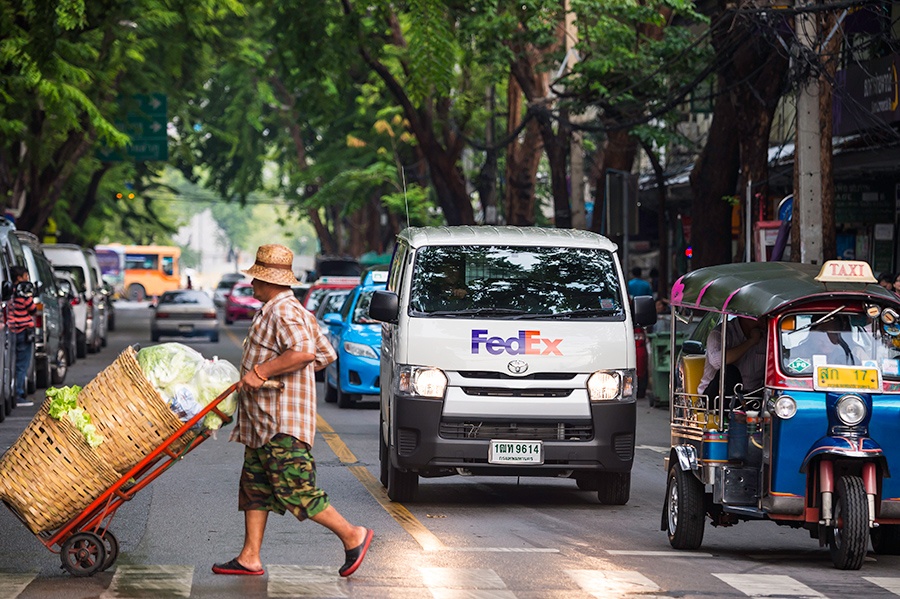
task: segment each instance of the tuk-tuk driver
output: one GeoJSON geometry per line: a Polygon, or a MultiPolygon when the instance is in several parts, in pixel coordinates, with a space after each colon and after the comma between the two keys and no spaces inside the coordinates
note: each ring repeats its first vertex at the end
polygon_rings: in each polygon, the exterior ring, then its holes
{"type": "MultiPolygon", "coordinates": [[[[726,322],[726,344],[724,364],[725,396],[733,395],[735,387],[740,383],[744,392],[754,391],[762,387],[764,382],[766,350],[765,335],[765,322],[743,317],[735,317],[726,322]]],[[[703,375],[699,384],[699,393],[712,397],[718,396],[719,385],[722,374],[723,354],[721,344],[722,337],[720,328],[716,327],[708,336],[706,346],[706,361],[703,375]]]]}

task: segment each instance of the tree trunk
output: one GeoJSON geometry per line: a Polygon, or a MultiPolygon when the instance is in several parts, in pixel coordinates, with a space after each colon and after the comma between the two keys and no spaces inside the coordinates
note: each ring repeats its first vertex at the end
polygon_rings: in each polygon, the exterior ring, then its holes
{"type": "MultiPolygon", "coordinates": [[[[537,122],[532,118],[526,125],[523,133],[509,143],[506,155],[506,184],[504,201],[506,224],[519,226],[533,226],[535,222],[535,198],[536,176],[543,148],[542,140],[537,122]]],[[[514,77],[510,77],[507,90],[508,115],[507,120],[507,134],[511,134],[520,125],[522,117],[522,91],[514,77]]]]}
{"type": "Polygon", "coordinates": [[[733,128],[736,116],[730,97],[724,93],[715,99],[713,118],[706,143],[690,176],[693,198],[691,212],[691,236],[690,243],[693,250],[692,269],[731,262],[731,221],[732,207],[723,197],[734,194],[738,178],[739,158],[739,147],[733,128]]]}
{"type": "Polygon", "coordinates": [[[606,141],[602,149],[596,153],[593,161],[595,176],[594,184],[595,190],[594,212],[592,217],[591,230],[598,233],[608,234],[609,223],[604,229],[604,215],[607,208],[606,185],[607,169],[618,171],[631,172],[637,152],[637,140],[626,130],[619,129],[608,132],[606,141]]]}

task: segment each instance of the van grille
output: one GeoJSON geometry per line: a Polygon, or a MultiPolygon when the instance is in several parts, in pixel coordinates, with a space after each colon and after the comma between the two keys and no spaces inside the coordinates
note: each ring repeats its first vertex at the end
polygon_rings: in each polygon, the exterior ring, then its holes
{"type": "Polygon", "coordinates": [[[458,371],[459,375],[464,378],[483,379],[502,379],[525,380],[572,380],[577,374],[562,372],[552,372],[534,373],[522,376],[512,376],[503,372],[489,371],[458,371]]]}
{"type": "Polygon", "coordinates": [[[463,387],[462,389],[467,395],[481,397],[525,397],[556,398],[567,397],[572,394],[572,389],[560,389],[552,388],[542,389],[538,388],[518,389],[513,389],[494,387],[463,387]]]}
{"type": "Polygon", "coordinates": [[[528,423],[504,422],[484,422],[449,421],[443,420],[440,425],[439,433],[442,438],[455,439],[481,439],[544,440],[548,441],[561,440],[587,441],[593,437],[592,422],[528,423]]]}
{"type": "Polygon", "coordinates": [[[634,451],[634,435],[629,433],[614,436],[613,441],[613,449],[619,458],[624,461],[628,461],[633,459],[634,451]]]}
{"type": "Polygon", "coordinates": [[[398,451],[399,455],[406,456],[411,455],[416,449],[418,445],[418,433],[415,429],[401,428],[398,431],[398,451]]]}

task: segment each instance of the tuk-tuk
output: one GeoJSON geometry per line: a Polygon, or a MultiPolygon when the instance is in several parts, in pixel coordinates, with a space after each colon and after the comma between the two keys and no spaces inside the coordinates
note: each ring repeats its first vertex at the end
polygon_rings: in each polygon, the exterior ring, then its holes
{"type": "Polygon", "coordinates": [[[877,554],[900,554],[900,298],[877,284],[868,263],[856,261],[828,261],[822,266],[791,263],[745,263],[702,268],[681,277],[672,287],[671,355],[678,356],[669,380],[671,445],[665,464],[668,480],[661,525],[675,549],[695,549],[701,546],[707,516],[713,526],[730,526],[743,521],[762,520],[805,530],[829,550],[835,568],[860,569],[870,541],[877,554]],[[750,319],[758,328],[760,384],[742,382],[729,389],[735,378],[722,372],[710,380],[716,369],[707,365],[706,346],[715,335],[715,348],[725,348],[724,355],[710,351],[711,364],[729,362],[729,340],[742,340],[730,319],[750,319]],[[679,326],[693,325],[693,332],[676,348],[679,326]]]}

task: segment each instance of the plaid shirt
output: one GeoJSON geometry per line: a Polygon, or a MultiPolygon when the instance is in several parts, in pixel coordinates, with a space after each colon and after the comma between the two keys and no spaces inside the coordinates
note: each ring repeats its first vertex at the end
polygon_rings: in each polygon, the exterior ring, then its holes
{"type": "Polygon", "coordinates": [[[272,378],[285,384],[283,390],[265,389],[241,391],[236,423],[230,439],[252,448],[261,447],[279,433],[290,435],[312,446],[315,434],[316,410],[315,371],[334,361],[337,357],[335,351],[322,333],[312,313],[305,309],[288,288],[266,302],[255,315],[245,341],[241,363],[241,376],[258,364],[264,363],[289,350],[315,354],[315,361],[296,371],[272,378]]]}

